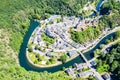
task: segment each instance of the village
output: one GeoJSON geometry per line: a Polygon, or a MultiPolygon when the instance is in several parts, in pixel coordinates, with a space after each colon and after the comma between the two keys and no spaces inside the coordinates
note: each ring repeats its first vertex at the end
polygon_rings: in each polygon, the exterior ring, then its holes
{"type": "MultiPolygon", "coordinates": [[[[61,58],[59,57],[65,54],[68,58],[69,56],[68,60],[70,60],[70,59],[75,57],[79,55],[79,51],[80,51],[84,50],[93,45],[94,44],[86,45],[92,42],[93,44],[94,42],[95,41],[91,41],[83,44],[77,43],[72,40],[71,41],[71,36],[69,32],[72,29],[76,31],[76,30],[81,31],[87,28],[88,26],[86,25],[96,26],[94,25],[98,22],[97,21],[96,19],[98,19],[101,17],[97,18],[93,19],[87,18],[89,19],[85,18],[87,19],[81,18],[77,18],[73,16],[71,17],[66,17],[68,16],[63,17],[59,15],[52,15],[51,17],[42,21],[40,21],[41,27],[37,27],[34,31],[32,35],[34,35],[30,38],[30,42],[35,45],[32,46],[32,49],[34,53],[39,53],[41,57],[42,56],[43,56],[48,60],[52,57],[61,58]],[[45,41],[48,39],[44,40],[43,39],[43,33],[45,37],[46,36],[49,37],[50,41],[48,42],[45,41]],[[41,49],[36,49],[39,47],[41,49]],[[52,39],[52,43],[50,43],[51,41],[52,39]],[[36,46],[37,44],[37,48],[36,46]]],[[[42,60],[42,64],[45,65],[47,62],[44,60],[42,60]]],[[[54,64],[56,64],[56,65],[60,63],[60,61],[55,61],[54,64]]]]}

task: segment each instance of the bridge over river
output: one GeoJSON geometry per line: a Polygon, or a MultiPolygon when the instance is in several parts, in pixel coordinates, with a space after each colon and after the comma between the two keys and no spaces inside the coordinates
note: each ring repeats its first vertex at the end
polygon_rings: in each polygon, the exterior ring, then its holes
{"type": "Polygon", "coordinates": [[[86,63],[86,66],[88,66],[94,74],[94,76],[98,78],[99,80],[103,80],[102,76],[94,69],[90,67],[93,66],[89,63],[91,62],[87,60],[87,58],[83,55],[84,54],[79,51],[80,56],[83,58],[86,63]]]}
{"type": "Polygon", "coordinates": [[[91,64],[90,63],[84,55],[79,51],[80,56],[83,58],[89,68],[91,68],[91,64]]]}

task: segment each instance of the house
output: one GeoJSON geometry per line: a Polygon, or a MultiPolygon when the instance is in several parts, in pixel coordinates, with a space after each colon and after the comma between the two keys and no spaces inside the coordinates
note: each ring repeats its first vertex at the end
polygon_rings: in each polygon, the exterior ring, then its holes
{"type": "Polygon", "coordinates": [[[104,80],[101,75],[97,72],[93,74],[95,75],[92,76],[94,76],[96,80],[104,80]]]}
{"type": "Polygon", "coordinates": [[[108,73],[104,73],[106,74],[102,75],[103,79],[106,80],[111,80],[111,78],[109,74],[108,73]]]}
{"type": "Polygon", "coordinates": [[[55,37],[54,32],[54,31],[53,27],[49,26],[47,26],[45,30],[46,35],[52,38],[54,38],[55,37]]]}
{"type": "Polygon", "coordinates": [[[77,63],[74,63],[73,67],[77,69],[79,67],[77,63]]]}
{"type": "Polygon", "coordinates": [[[37,37],[35,35],[32,40],[32,43],[37,44],[37,37]]]}
{"type": "Polygon", "coordinates": [[[53,52],[48,52],[47,51],[46,56],[51,57],[57,57],[59,55],[55,54],[51,53],[53,52]]]}
{"type": "Polygon", "coordinates": [[[37,43],[39,44],[37,45],[41,46],[45,46],[47,44],[43,41],[37,43]]]}
{"type": "MultiPolygon", "coordinates": [[[[101,80],[101,79],[99,79],[99,77],[98,76],[94,76],[96,80],[101,80]]],[[[103,79],[102,79],[103,80],[103,79]]]]}
{"type": "Polygon", "coordinates": [[[79,70],[84,68],[88,68],[88,66],[86,66],[86,63],[79,63],[81,64],[74,63],[73,68],[76,68],[74,69],[79,70]]]}
{"type": "Polygon", "coordinates": [[[75,74],[74,75],[74,70],[73,70],[70,68],[69,68],[64,71],[70,76],[74,76],[75,74]]]}
{"type": "Polygon", "coordinates": [[[41,38],[38,36],[37,38],[37,42],[41,42],[41,38]]]}
{"type": "Polygon", "coordinates": [[[85,78],[93,74],[91,71],[87,71],[85,72],[81,72],[76,75],[76,77],[80,77],[85,78]]]}
{"type": "Polygon", "coordinates": [[[73,50],[74,51],[70,51],[66,54],[70,57],[72,57],[78,54],[77,51],[73,50]]]}
{"type": "Polygon", "coordinates": [[[85,72],[80,72],[82,73],[78,73],[77,76],[80,77],[85,78],[86,76],[85,72]]]}
{"type": "Polygon", "coordinates": [[[110,51],[110,47],[106,48],[106,51],[109,52],[110,51]]]}
{"type": "Polygon", "coordinates": [[[90,63],[93,67],[94,66],[97,64],[95,61],[91,61],[90,63]]]}
{"type": "Polygon", "coordinates": [[[54,55],[50,52],[48,52],[47,51],[46,56],[51,57],[54,55]]]}
{"type": "Polygon", "coordinates": [[[72,44],[71,42],[71,46],[75,47],[76,48],[82,47],[81,46],[81,45],[77,43],[73,42],[72,44]]]}
{"type": "Polygon", "coordinates": [[[107,52],[107,50],[102,51],[106,54],[107,52]]]}
{"type": "Polygon", "coordinates": [[[111,49],[111,47],[107,47],[104,51],[104,53],[108,53],[111,49]]]}
{"type": "Polygon", "coordinates": [[[80,77],[80,76],[79,72],[76,76],[76,77],[80,77]]]}

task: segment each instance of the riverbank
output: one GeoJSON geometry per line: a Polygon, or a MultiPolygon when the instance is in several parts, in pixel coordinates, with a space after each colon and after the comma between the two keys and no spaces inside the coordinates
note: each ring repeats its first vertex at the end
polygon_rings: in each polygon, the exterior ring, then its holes
{"type": "Polygon", "coordinates": [[[118,39],[114,41],[104,46],[105,47],[101,50],[102,52],[106,50],[104,49],[106,49],[112,46],[113,45],[114,45],[119,42],[120,42],[120,39],[118,39]]]}

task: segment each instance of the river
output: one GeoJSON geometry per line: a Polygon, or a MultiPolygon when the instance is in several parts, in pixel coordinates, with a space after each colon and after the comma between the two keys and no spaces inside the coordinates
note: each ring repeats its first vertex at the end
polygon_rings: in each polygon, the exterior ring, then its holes
{"type": "MultiPolygon", "coordinates": [[[[64,64],[63,64],[56,66],[47,68],[43,68],[37,67],[29,63],[29,61],[27,59],[26,54],[26,50],[28,42],[29,39],[31,35],[35,28],[39,26],[39,23],[33,20],[30,21],[30,26],[28,30],[28,31],[25,36],[22,44],[21,47],[19,55],[19,61],[21,66],[25,68],[25,69],[29,71],[30,70],[39,72],[46,71],[50,72],[54,72],[58,71],[64,67],[66,68],[73,65],[75,63],[84,63],[84,61],[81,56],[79,56],[64,64]]],[[[99,48],[100,45],[104,43],[106,39],[108,39],[112,36],[114,36],[114,33],[112,33],[110,34],[101,40],[94,48],[89,51],[85,53],[83,53],[88,60],[92,59],[93,57],[93,51],[98,48],[99,48]]]]}
{"type": "MultiPolygon", "coordinates": [[[[97,5],[95,11],[97,11],[97,13],[104,2],[104,0],[100,0],[97,5]]],[[[95,16],[96,16],[96,12],[93,12],[90,16],[90,17],[95,16]]]]}

